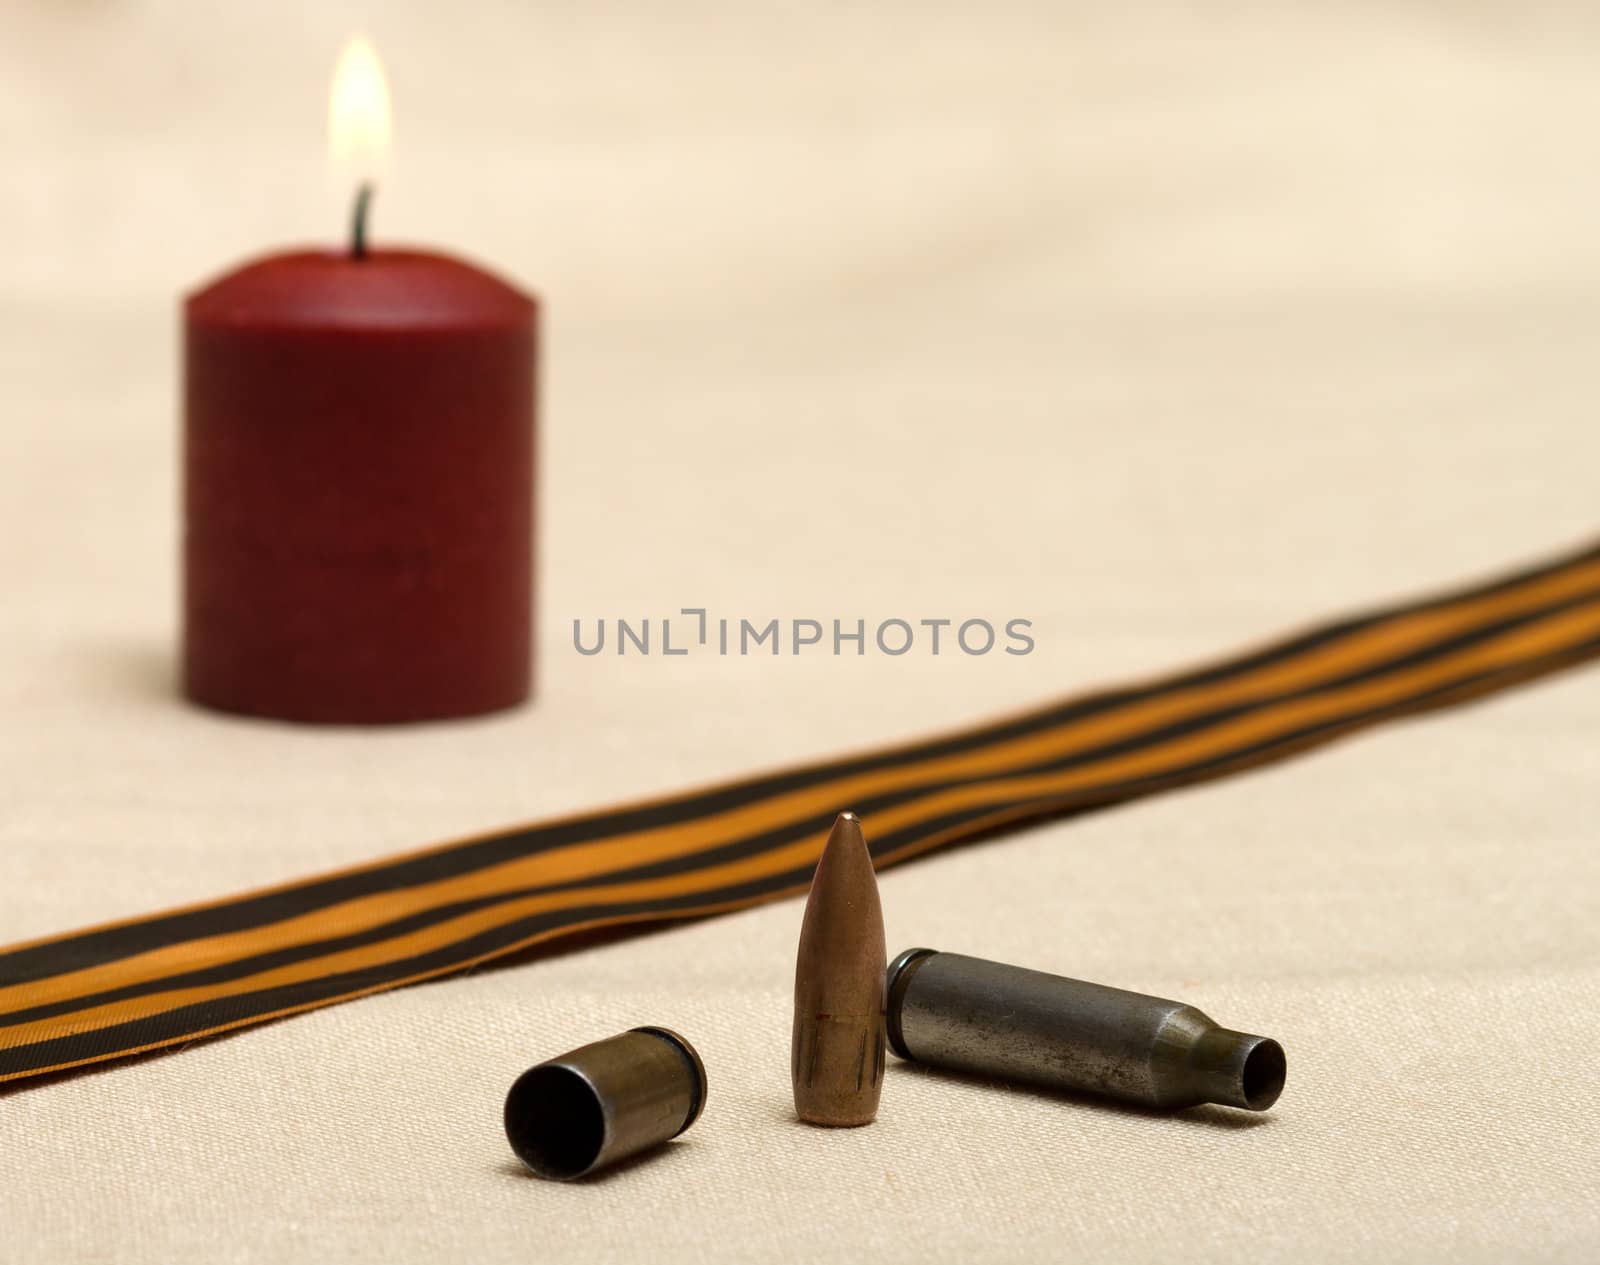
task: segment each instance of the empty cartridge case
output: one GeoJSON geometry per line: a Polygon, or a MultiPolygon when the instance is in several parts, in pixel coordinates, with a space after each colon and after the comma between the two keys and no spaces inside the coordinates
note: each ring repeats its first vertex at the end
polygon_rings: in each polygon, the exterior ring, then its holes
{"type": "Polygon", "coordinates": [[[801,1120],[819,1125],[854,1126],[872,1122],[877,1112],[885,1057],[884,1000],[885,936],[873,865],[858,819],[848,812],[837,817],[816,869],[804,915],[797,958],[791,1068],[795,1108],[801,1120]]]}
{"type": "Polygon", "coordinates": [[[643,1027],[593,1043],[529,1069],[512,1086],[504,1106],[505,1131],[515,1154],[538,1176],[561,1180],[581,1177],[683,1133],[699,1116],[706,1097],[706,1075],[699,1055],[685,1039],[665,1028],[643,1027]]]}
{"type": "Polygon", "coordinates": [[[1262,1111],[1275,1103],[1285,1083],[1286,1065],[1283,1049],[1272,1039],[1222,1028],[1194,1006],[957,954],[919,948],[900,953],[889,967],[887,1028],[890,1044],[899,1057],[936,1066],[1056,1088],[1092,1093],[1170,1110],[1209,1102],[1262,1111]]]}

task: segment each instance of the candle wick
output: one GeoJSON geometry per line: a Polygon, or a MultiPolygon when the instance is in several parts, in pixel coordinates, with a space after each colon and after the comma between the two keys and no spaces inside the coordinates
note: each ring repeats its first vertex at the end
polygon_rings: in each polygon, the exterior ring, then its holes
{"type": "Polygon", "coordinates": [[[350,246],[350,255],[352,259],[359,260],[366,258],[368,252],[367,247],[368,225],[371,204],[374,193],[374,186],[369,183],[363,183],[358,187],[351,217],[350,246]]]}

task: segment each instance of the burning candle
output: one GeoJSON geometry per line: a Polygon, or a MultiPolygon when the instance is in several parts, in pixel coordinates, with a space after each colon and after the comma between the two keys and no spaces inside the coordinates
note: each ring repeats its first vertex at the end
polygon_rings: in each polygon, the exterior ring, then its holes
{"type": "Polygon", "coordinates": [[[183,690],[191,700],[221,710],[307,722],[372,724],[472,715],[515,705],[530,692],[536,303],[501,279],[444,254],[369,246],[368,223],[387,151],[389,96],[376,55],[364,41],[352,41],[336,70],[331,111],[331,152],[350,174],[354,212],[344,249],[283,252],[250,262],[189,296],[185,305],[183,690]]]}

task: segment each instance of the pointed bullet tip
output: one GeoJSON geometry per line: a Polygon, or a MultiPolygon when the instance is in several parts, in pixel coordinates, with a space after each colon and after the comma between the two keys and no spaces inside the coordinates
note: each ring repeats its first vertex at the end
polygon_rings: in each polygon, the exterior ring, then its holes
{"type": "Polygon", "coordinates": [[[840,863],[839,858],[861,856],[870,859],[871,854],[862,822],[854,813],[846,811],[838,814],[825,839],[819,868],[824,863],[835,865],[840,863]]]}
{"type": "Polygon", "coordinates": [[[847,811],[838,814],[828,833],[824,847],[824,853],[842,848],[848,851],[867,850],[864,828],[859,818],[852,812],[847,811]]]}

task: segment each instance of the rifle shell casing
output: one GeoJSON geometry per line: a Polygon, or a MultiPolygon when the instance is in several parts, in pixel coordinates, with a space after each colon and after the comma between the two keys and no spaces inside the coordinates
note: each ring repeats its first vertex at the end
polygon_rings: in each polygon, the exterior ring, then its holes
{"type": "Polygon", "coordinates": [[[663,1028],[643,1027],[594,1043],[529,1069],[513,1085],[504,1104],[504,1124],[513,1151],[539,1177],[566,1180],[586,1175],[683,1133],[699,1116],[706,1097],[706,1075],[698,1053],[682,1036],[663,1028]]]}
{"type": "Polygon", "coordinates": [[[1257,1111],[1271,1107],[1283,1088],[1286,1071],[1284,1051],[1275,1040],[1222,1028],[1196,1008],[1181,1003],[962,955],[914,948],[897,956],[888,968],[888,1038],[899,1057],[935,1066],[1055,1088],[1091,1093],[1168,1110],[1212,1102],[1257,1111]]]}

